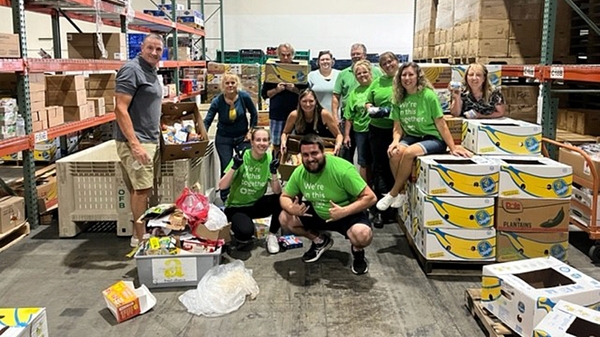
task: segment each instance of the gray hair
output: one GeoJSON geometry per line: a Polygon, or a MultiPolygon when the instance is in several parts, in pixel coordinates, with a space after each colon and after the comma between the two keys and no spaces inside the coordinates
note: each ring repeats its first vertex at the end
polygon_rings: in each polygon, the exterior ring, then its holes
{"type": "Polygon", "coordinates": [[[159,40],[162,44],[164,47],[165,43],[163,37],[158,34],[154,33],[150,33],[144,38],[142,43],[144,43],[149,39],[154,39],[159,40]]]}
{"type": "Polygon", "coordinates": [[[355,49],[360,48],[362,49],[364,54],[366,55],[367,53],[367,49],[365,45],[361,43],[356,43],[351,46],[351,50],[355,49]]]}
{"type": "Polygon", "coordinates": [[[285,48],[289,50],[291,52],[292,56],[292,59],[295,55],[295,49],[290,45],[292,44],[286,43],[281,43],[277,48],[277,54],[279,57],[281,48],[285,48]]]}

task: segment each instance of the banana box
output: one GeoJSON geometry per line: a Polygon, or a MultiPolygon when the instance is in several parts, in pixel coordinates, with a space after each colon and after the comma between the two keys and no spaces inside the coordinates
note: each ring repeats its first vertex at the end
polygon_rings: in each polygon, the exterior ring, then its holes
{"type": "Polygon", "coordinates": [[[483,266],[482,277],[482,297],[481,304],[511,329],[521,336],[532,336],[534,328],[552,309],[558,301],[563,300],[584,306],[594,306],[600,302],[600,282],[588,276],[574,268],[552,257],[492,264],[483,266]]]}
{"type": "Polygon", "coordinates": [[[551,256],[562,261],[567,261],[568,241],[568,232],[542,232],[534,233],[506,231],[498,230],[497,234],[496,261],[503,262],[551,256]]]}
{"type": "Polygon", "coordinates": [[[425,228],[447,228],[454,229],[458,228],[467,229],[478,229],[494,227],[494,211],[495,197],[443,197],[427,195],[418,188],[414,215],[425,228]]]}
{"type": "Polygon", "coordinates": [[[600,313],[596,309],[585,307],[565,301],[560,300],[553,308],[551,312],[543,318],[539,324],[534,328],[533,337],[567,337],[590,336],[596,336],[600,335],[600,313]]]}
{"type": "Polygon", "coordinates": [[[416,245],[420,252],[427,260],[446,261],[495,261],[496,249],[496,232],[494,228],[490,228],[474,230],[466,229],[432,228],[426,228],[421,225],[420,237],[415,240],[421,240],[420,245],[416,245]]]}
{"type": "Polygon", "coordinates": [[[503,118],[499,119],[464,119],[467,128],[462,143],[465,148],[476,154],[485,155],[507,154],[512,155],[539,155],[541,151],[541,143],[542,139],[541,130],[541,126],[527,122],[508,118],[503,118]]]}
{"type": "Polygon", "coordinates": [[[307,61],[292,60],[292,63],[281,63],[279,59],[268,59],[265,65],[265,82],[270,83],[278,83],[282,82],[287,83],[302,84],[306,84],[308,80],[307,77],[311,69],[311,68],[307,61]]]}
{"type": "Polygon", "coordinates": [[[499,197],[497,200],[495,213],[496,219],[495,224],[497,229],[502,231],[543,233],[544,232],[564,232],[568,231],[569,221],[569,210],[571,206],[571,200],[567,199],[543,199],[513,198],[499,197]]]}
{"type": "Polygon", "coordinates": [[[470,158],[463,158],[451,155],[430,155],[418,157],[416,170],[417,178],[416,180],[418,188],[427,194],[434,196],[467,196],[471,197],[494,196],[498,192],[499,164],[488,158],[480,156],[474,156],[470,158]]]}
{"type": "Polygon", "coordinates": [[[492,158],[496,160],[500,163],[499,196],[506,197],[533,198],[562,198],[569,199],[571,196],[572,182],[572,167],[555,161],[550,158],[543,157],[523,156],[495,156],[492,158]]]}
{"type": "Polygon", "coordinates": [[[46,308],[0,308],[0,334],[3,337],[49,337],[46,308]]]}
{"type": "MultiPolygon", "coordinates": [[[[592,212],[593,196],[585,191],[581,189],[576,186],[573,186],[572,191],[572,197],[570,207],[570,215],[576,220],[583,225],[590,226],[592,212]]],[[[596,226],[600,225],[600,199],[598,199],[596,207],[596,226]]]]}

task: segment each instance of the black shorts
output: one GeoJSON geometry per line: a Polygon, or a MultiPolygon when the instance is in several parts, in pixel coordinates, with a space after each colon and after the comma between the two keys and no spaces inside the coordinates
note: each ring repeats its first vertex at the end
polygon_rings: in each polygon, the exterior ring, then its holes
{"type": "Polygon", "coordinates": [[[344,235],[344,237],[348,238],[347,233],[352,226],[359,223],[364,224],[372,228],[367,211],[364,211],[353,214],[339,220],[327,222],[317,215],[314,208],[310,202],[304,202],[310,206],[308,213],[313,216],[301,216],[299,218],[305,230],[315,231],[319,232],[322,231],[334,231],[344,235]]]}

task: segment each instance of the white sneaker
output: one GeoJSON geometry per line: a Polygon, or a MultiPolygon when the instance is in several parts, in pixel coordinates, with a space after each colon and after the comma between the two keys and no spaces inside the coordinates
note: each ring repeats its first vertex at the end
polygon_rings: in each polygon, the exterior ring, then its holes
{"type": "Polygon", "coordinates": [[[277,236],[273,233],[269,233],[267,237],[266,243],[267,251],[271,254],[277,254],[280,250],[280,248],[277,236]]]}
{"type": "Polygon", "coordinates": [[[392,208],[401,208],[408,203],[408,199],[405,193],[399,193],[394,200],[391,205],[392,208]]]}
{"type": "MultiPolygon", "coordinates": [[[[130,246],[133,248],[135,248],[139,246],[140,244],[140,240],[134,235],[133,234],[130,240],[130,246]]],[[[150,234],[146,233],[145,235],[144,233],[142,240],[145,241],[149,239],[150,238],[150,234]]]]}
{"type": "Polygon", "coordinates": [[[393,207],[397,208],[399,206],[394,206],[394,205],[399,203],[400,202],[396,200],[400,198],[402,194],[398,194],[395,198],[388,193],[382,197],[382,199],[377,202],[376,206],[378,210],[382,211],[386,211],[389,207],[393,207]]]}

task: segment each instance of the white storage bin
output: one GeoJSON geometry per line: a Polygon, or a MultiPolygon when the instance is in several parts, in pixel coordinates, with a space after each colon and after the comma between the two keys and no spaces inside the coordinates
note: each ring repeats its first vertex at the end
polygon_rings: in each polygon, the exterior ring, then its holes
{"type": "MultiPolygon", "coordinates": [[[[124,175],[116,149],[115,141],[109,141],[61,159],[56,162],[58,185],[59,209],[59,237],[72,237],[78,234],[82,229],[81,224],[85,222],[106,221],[117,221],[117,235],[126,236],[132,235],[132,217],[130,207],[130,194],[125,184],[124,175]]],[[[184,188],[199,182],[204,190],[214,189],[219,178],[218,171],[216,164],[214,147],[211,142],[204,157],[165,162],[161,164],[162,183],[154,194],[154,200],[163,203],[174,202],[184,188]]]]}

